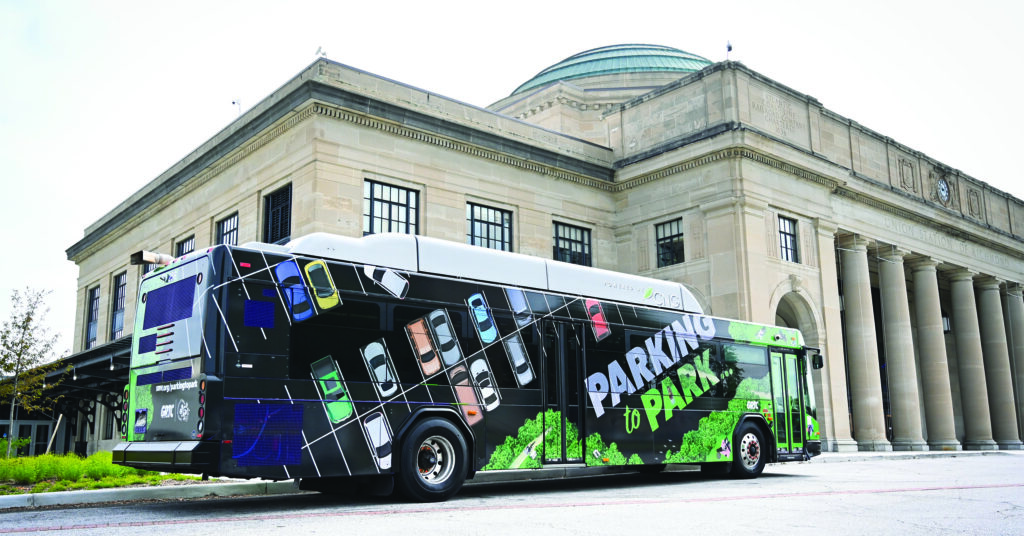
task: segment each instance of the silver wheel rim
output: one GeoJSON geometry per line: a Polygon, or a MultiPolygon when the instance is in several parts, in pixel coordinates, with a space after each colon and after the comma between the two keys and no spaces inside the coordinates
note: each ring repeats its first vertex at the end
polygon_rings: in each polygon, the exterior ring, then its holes
{"type": "Polygon", "coordinates": [[[435,435],[429,437],[422,442],[417,453],[417,467],[419,476],[425,483],[436,485],[446,482],[453,473],[456,460],[451,442],[443,436],[435,435]]]}
{"type": "Polygon", "coordinates": [[[753,433],[747,433],[742,437],[740,445],[740,458],[744,467],[748,469],[752,469],[758,464],[760,457],[760,447],[758,439],[753,433]]]}

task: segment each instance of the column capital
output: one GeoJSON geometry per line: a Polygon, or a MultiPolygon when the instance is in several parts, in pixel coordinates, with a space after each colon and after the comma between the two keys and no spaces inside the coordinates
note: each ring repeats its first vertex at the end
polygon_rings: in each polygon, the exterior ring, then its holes
{"type": "Polygon", "coordinates": [[[904,258],[911,253],[909,250],[903,249],[897,246],[890,246],[879,246],[876,252],[877,256],[882,259],[889,262],[896,262],[898,263],[903,262],[904,258]]]}
{"type": "Polygon", "coordinates": [[[1005,286],[1006,288],[1006,292],[1008,295],[1018,299],[1024,298],[1024,286],[1020,283],[1007,281],[1005,286]]]}
{"type": "Polygon", "coordinates": [[[905,264],[915,272],[920,271],[928,271],[935,272],[940,261],[934,259],[929,257],[923,257],[923,256],[908,260],[905,264]]]}
{"type": "Polygon", "coordinates": [[[951,281],[956,281],[973,280],[974,277],[979,274],[979,272],[965,268],[960,267],[954,270],[949,273],[949,277],[951,281]]]}
{"type": "Polygon", "coordinates": [[[990,275],[982,275],[975,278],[975,283],[976,287],[982,290],[994,290],[998,291],[1001,284],[1002,280],[990,275]]]}
{"type": "Polygon", "coordinates": [[[858,235],[851,234],[840,236],[838,239],[839,248],[858,251],[862,252],[866,252],[867,248],[873,241],[858,235]]]}

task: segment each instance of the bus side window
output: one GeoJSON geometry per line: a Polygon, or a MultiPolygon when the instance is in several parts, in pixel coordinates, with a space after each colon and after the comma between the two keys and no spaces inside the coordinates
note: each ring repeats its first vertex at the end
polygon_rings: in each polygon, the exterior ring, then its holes
{"type": "Polygon", "coordinates": [[[767,358],[767,352],[765,348],[732,343],[722,343],[722,350],[722,375],[727,372],[721,382],[720,396],[731,398],[738,396],[746,398],[757,392],[766,396],[770,391],[768,380],[769,368],[767,358]],[[755,383],[748,383],[750,392],[738,392],[739,384],[748,379],[759,380],[755,383]]]}

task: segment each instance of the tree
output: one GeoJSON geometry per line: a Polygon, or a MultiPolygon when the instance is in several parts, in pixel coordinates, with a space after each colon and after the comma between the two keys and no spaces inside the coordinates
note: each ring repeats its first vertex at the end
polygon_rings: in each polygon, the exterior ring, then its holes
{"type": "MultiPolygon", "coordinates": [[[[23,291],[13,290],[11,296],[11,315],[0,327],[0,372],[6,377],[0,384],[0,399],[9,401],[10,409],[8,430],[13,441],[15,408],[19,404],[25,411],[36,411],[44,409],[53,400],[45,394],[58,384],[60,380],[46,383],[46,376],[60,367],[59,361],[53,359],[53,351],[58,339],[57,335],[51,335],[42,322],[48,310],[43,301],[51,292],[27,288],[23,291]]],[[[10,458],[12,441],[8,441],[6,456],[10,458]]]]}

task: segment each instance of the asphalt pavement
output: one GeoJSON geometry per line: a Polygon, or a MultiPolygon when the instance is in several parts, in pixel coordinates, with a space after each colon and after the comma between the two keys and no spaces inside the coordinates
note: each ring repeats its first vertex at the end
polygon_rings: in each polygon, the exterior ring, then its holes
{"type": "MultiPolygon", "coordinates": [[[[277,481],[224,479],[206,483],[140,487],[71,491],[0,496],[0,510],[52,506],[61,506],[146,500],[168,500],[213,497],[251,496],[309,493],[313,492],[300,491],[293,481],[277,481]]],[[[900,460],[945,457],[1024,455],[1024,451],[903,451],[899,452],[825,452],[809,461],[792,463],[828,463],[876,460],[900,460]]],[[[594,474],[592,469],[569,468],[555,469],[499,471],[479,473],[465,485],[470,486],[479,483],[509,482],[545,478],[567,478],[594,474]]],[[[669,466],[669,471],[684,471],[697,470],[697,466],[669,466]]],[[[611,472],[624,472],[622,468],[609,468],[611,472]]]]}

